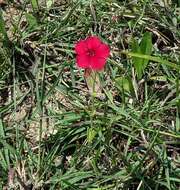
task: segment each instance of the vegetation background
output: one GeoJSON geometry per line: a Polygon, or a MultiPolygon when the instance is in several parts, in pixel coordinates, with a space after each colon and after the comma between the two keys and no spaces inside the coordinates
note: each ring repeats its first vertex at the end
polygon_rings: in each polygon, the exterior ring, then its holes
{"type": "Polygon", "coordinates": [[[55,0],[0,0],[0,154],[0,189],[53,189],[72,190],[76,189],[99,190],[176,190],[180,188],[180,140],[180,42],[180,1],[152,0],[55,0]],[[90,92],[84,78],[83,70],[77,68],[75,64],[74,44],[79,40],[93,34],[98,36],[111,47],[111,56],[108,60],[105,70],[99,73],[99,81],[95,83],[98,90],[95,95],[90,92]]]}

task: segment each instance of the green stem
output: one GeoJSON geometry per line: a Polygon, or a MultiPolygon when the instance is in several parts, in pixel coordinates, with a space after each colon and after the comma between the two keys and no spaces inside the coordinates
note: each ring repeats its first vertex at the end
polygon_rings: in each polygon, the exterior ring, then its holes
{"type": "Polygon", "coordinates": [[[95,98],[95,86],[97,73],[93,71],[92,70],[93,82],[93,87],[92,85],[93,89],[92,87],[93,91],[92,89],[91,100],[91,128],[93,128],[93,121],[95,110],[94,102],[95,98]]]}

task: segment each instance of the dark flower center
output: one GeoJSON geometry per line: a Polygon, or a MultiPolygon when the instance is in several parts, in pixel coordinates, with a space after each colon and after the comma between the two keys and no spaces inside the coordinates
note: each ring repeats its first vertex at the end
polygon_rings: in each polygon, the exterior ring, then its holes
{"type": "Polygon", "coordinates": [[[90,56],[95,56],[96,52],[94,51],[96,50],[90,49],[87,50],[87,55],[90,56]]]}

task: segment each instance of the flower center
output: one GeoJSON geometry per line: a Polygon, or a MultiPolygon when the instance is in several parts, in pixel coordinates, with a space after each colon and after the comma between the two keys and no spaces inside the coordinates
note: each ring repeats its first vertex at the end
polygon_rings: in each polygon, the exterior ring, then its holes
{"type": "Polygon", "coordinates": [[[91,49],[88,49],[87,51],[87,55],[90,56],[95,56],[96,52],[95,54],[95,50],[91,49]]]}

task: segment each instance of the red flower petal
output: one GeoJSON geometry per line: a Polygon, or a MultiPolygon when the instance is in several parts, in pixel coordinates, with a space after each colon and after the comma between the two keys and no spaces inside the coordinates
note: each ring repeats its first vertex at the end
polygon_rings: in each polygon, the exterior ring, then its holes
{"type": "Polygon", "coordinates": [[[92,69],[95,70],[102,70],[104,67],[106,63],[106,59],[99,57],[91,57],[91,59],[90,64],[92,69]]]}
{"type": "Polygon", "coordinates": [[[90,36],[92,37],[88,37],[86,40],[82,40],[78,42],[75,46],[76,58],[77,66],[81,68],[87,69],[98,70],[102,70],[104,67],[106,63],[106,59],[109,57],[110,53],[110,49],[108,45],[104,43],[102,43],[100,39],[96,36],[90,36]]]}
{"type": "Polygon", "coordinates": [[[75,46],[75,51],[78,55],[83,54],[85,54],[87,50],[87,45],[85,40],[80,40],[75,46]]]}
{"type": "Polygon", "coordinates": [[[100,39],[96,36],[90,36],[92,37],[88,37],[86,40],[86,42],[88,49],[93,49],[94,50],[100,46],[101,44],[101,43],[100,39]]]}
{"type": "Polygon", "coordinates": [[[109,57],[110,53],[110,49],[109,46],[103,43],[96,49],[96,56],[98,57],[105,58],[109,57]]]}
{"type": "Polygon", "coordinates": [[[76,60],[77,66],[81,68],[89,68],[90,62],[90,60],[88,56],[86,55],[77,55],[76,60]]]}

